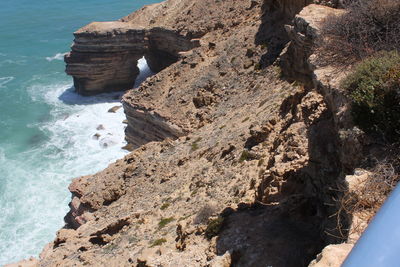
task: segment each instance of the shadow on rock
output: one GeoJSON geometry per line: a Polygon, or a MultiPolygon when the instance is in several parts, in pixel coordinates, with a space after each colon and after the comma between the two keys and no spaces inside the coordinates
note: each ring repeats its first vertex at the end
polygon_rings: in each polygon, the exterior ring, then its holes
{"type": "Polygon", "coordinates": [[[255,44],[263,46],[267,51],[262,56],[259,63],[262,68],[272,65],[278,57],[289,41],[289,37],[285,29],[285,25],[291,23],[297,13],[299,13],[302,8],[314,1],[311,0],[273,0],[269,1],[263,1],[262,9],[261,24],[255,37],[255,44]]]}
{"type": "Polygon", "coordinates": [[[319,233],[317,221],[312,216],[307,219],[302,219],[287,212],[282,212],[278,206],[258,206],[246,210],[236,211],[225,218],[224,223],[224,227],[219,236],[217,242],[217,255],[224,255],[228,250],[231,254],[232,266],[237,267],[243,266],[250,267],[266,266],[283,267],[292,267],[307,266],[316,254],[320,252],[324,245],[324,243],[319,233]]]}

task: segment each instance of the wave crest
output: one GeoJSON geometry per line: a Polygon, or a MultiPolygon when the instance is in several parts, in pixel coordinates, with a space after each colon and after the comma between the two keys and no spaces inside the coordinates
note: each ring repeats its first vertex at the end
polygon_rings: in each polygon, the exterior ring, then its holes
{"type": "Polygon", "coordinates": [[[52,57],[46,57],[46,60],[50,62],[54,60],[63,60],[65,55],[68,53],[58,53],[52,57]]]}

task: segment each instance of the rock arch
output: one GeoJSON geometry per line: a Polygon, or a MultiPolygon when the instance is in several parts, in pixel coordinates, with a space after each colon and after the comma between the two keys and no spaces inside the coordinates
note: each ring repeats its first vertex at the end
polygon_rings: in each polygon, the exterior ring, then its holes
{"type": "Polygon", "coordinates": [[[86,95],[92,95],[105,92],[126,90],[132,88],[139,73],[137,63],[140,58],[145,57],[151,70],[155,72],[158,72],[177,61],[179,57],[179,52],[187,51],[199,45],[196,41],[181,35],[175,31],[161,27],[147,28],[140,28],[134,27],[131,23],[118,21],[110,22],[93,22],[73,33],[75,37],[70,53],[65,56],[66,68],[66,74],[73,76],[74,84],[76,90],[79,94],[86,95]]]}

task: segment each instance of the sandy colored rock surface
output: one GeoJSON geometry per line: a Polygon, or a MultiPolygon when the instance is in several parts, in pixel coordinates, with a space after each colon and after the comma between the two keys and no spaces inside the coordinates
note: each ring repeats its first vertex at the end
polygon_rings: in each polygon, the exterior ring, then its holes
{"type": "Polygon", "coordinates": [[[351,244],[338,244],[336,245],[330,245],[324,248],[322,252],[317,257],[317,259],[312,262],[309,266],[310,267],[340,267],[353,247],[355,245],[351,244]]]}

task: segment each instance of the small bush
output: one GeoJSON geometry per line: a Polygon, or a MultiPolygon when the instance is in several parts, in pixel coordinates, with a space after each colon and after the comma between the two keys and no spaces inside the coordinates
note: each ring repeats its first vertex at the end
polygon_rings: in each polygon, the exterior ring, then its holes
{"type": "Polygon", "coordinates": [[[162,210],[163,210],[167,209],[170,205],[170,203],[165,203],[159,208],[162,210]]]}
{"type": "Polygon", "coordinates": [[[396,0],[346,0],[345,5],[347,11],[344,15],[327,19],[322,29],[322,33],[325,38],[322,47],[326,55],[325,61],[330,61],[327,63],[337,63],[347,65],[351,64],[382,50],[388,51],[400,49],[400,25],[399,21],[400,13],[400,1],[396,0]]]}
{"type": "Polygon", "coordinates": [[[161,229],[171,222],[175,220],[173,217],[168,217],[170,218],[162,218],[158,224],[158,228],[161,229]]]}
{"type": "Polygon", "coordinates": [[[400,179],[399,170],[399,159],[395,160],[382,160],[376,163],[374,167],[370,169],[370,175],[366,181],[354,192],[350,193],[347,191],[341,199],[341,209],[348,214],[353,214],[359,212],[363,212],[367,216],[366,220],[369,221],[384,203],[386,199],[396,186],[400,179]]]}
{"type": "Polygon", "coordinates": [[[378,134],[386,140],[384,141],[394,142],[398,140],[400,136],[400,54],[397,52],[383,52],[365,60],[358,65],[353,73],[351,74],[343,81],[342,86],[348,90],[352,103],[352,113],[355,124],[368,133],[373,134],[378,134]]]}
{"type": "Polygon", "coordinates": [[[191,148],[192,146],[191,150],[192,148],[192,151],[194,151],[198,149],[199,149],[199,145],[195,142],[193,142],[191,148]]]}
{"type": "Polygon", "coordinates": [[[239,159],[239,162],[243,162],[248,160],[250,156],[249,152],[247,150],[243,150],[243,151],[239,159]]]}

